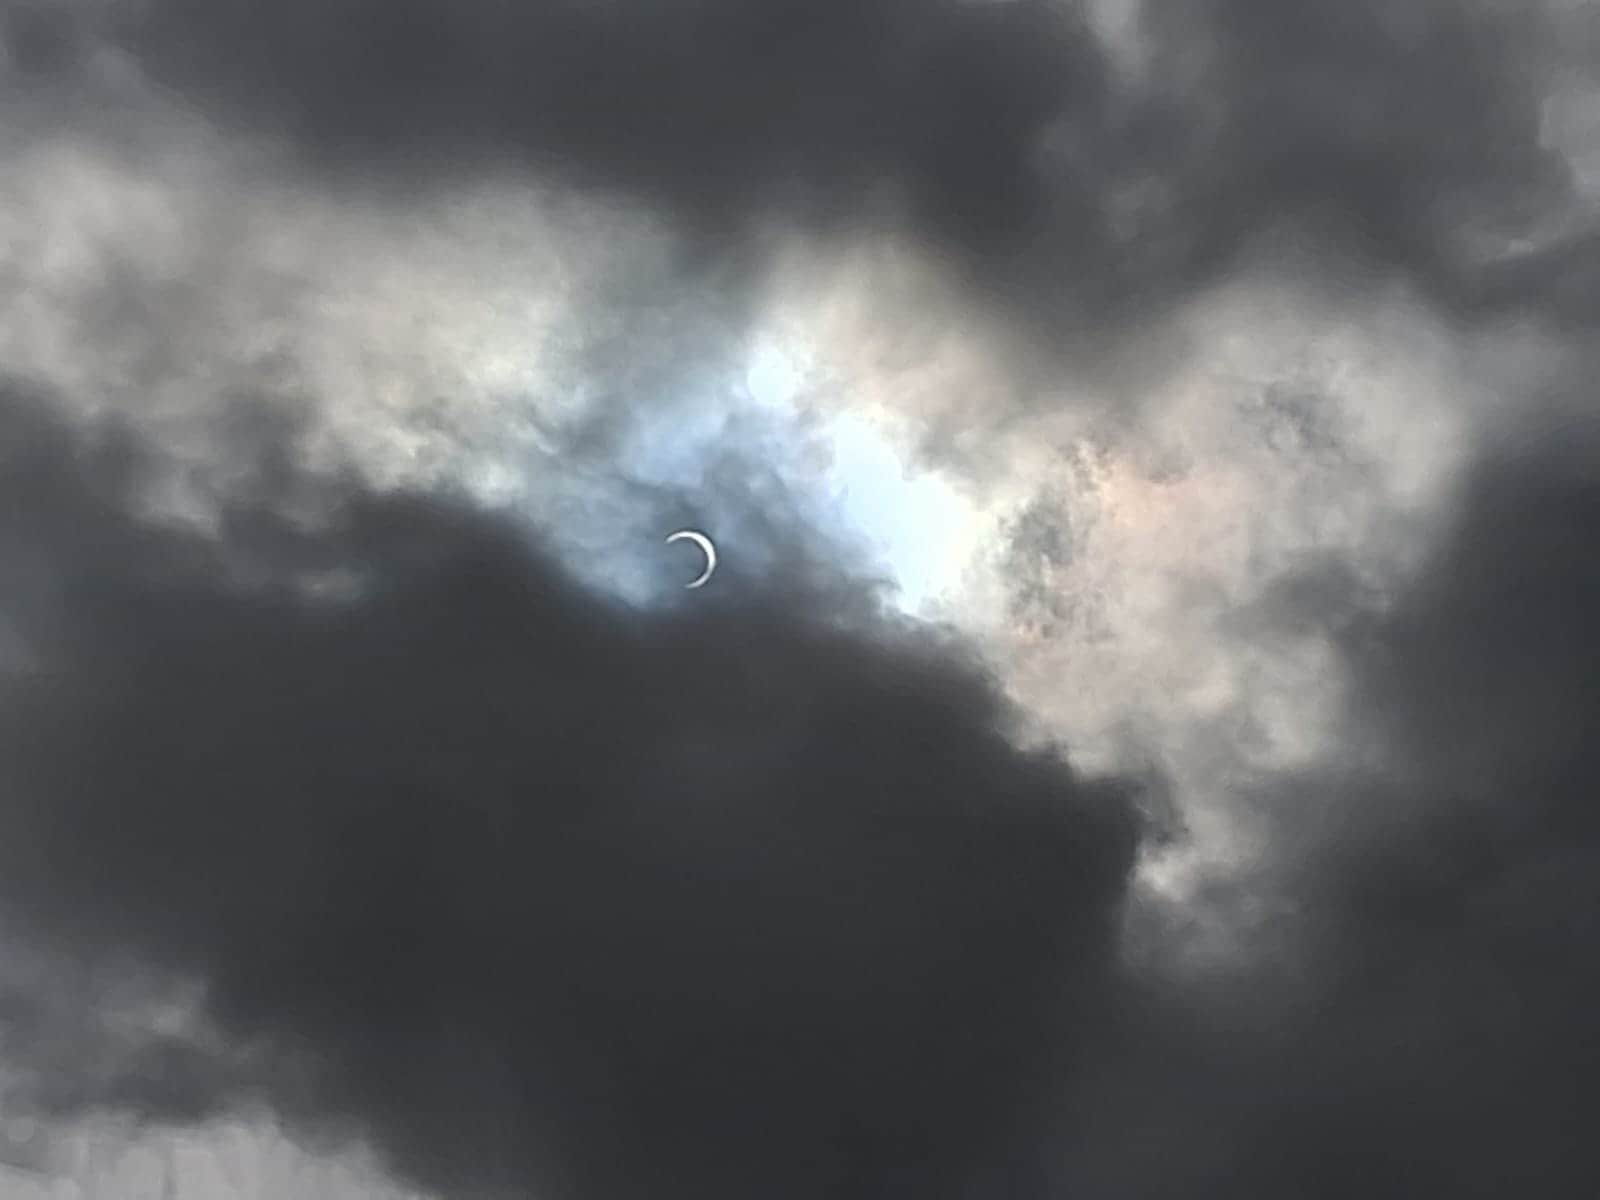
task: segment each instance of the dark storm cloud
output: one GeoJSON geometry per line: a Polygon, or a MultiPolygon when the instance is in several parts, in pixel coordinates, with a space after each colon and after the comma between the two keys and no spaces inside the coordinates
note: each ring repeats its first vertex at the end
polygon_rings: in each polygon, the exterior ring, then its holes
{"type": "MultiPolygon", "coordinates": [[[[586,595],[516,528],[447,499],[365,493],[354,486],[298,479],[266,436],[252,483],[235,485],[213,537],[139,515],[163,464],[126,433],[75,431],[13,388],[0,409],[0,534],[9,632],[26,653],[9,661],[0,718],[5,803],[0,808],[0,894],[11,917],[55,946],[203,984],[206,1017],[237,1047],[273,1046],[306,1069],[248,1080],[309,1128],[363,1130],[404,1174],[463,1196],[509,1187],[585,1196],[958,1195],[973,1169],[1007,1169],[1007,1138],[1075,1052],[1072,1016],[1103,1001],[1113,925],[1135,840],[1122,789],[1080,780],[1054,755],[1016,750],[998,694],[953,643],[833,603],[808,616],[786,589],[736,579],[704,605],[646,615],[586,595]]],[[[181,1118],[238,1101],[239,1063],[159,1043],[83,1102],[181,1118]]],[[[64,1056],[57,1091],[83,1072],[64,1056]]]]}
{"type": "Polygon", "coordinates": [[[1600,727],[1600,567],[1591,540],[1600,512],[1600,445],[1591,426],[1562,420],[1505,438],[1470,479],[1454,527],[1419,584],[1376,622],[1355,622],[1346,636],[1357,675],[1353,723],[1390,763],[1386,776],[1361,801],[1332,789],[1355,836],[1314,857],[1298,889],[1320,932],[1314,944],[1337,969],[1308,1071],[1318,1086],[1284,1118],[1284,1133],[1302,1145],[1328,1123],[1355,1147],[1342,1173],[1385,1171],[1399,1195],[1403,1178],[1452,1196],[1579,1194],[1600,1168],[1600,1157],[1580,1126],[1598,1098],[1600,981],[1592,950],[1600,930],[1600,826],[1594,807],[1600,765],[1593,732],[1600,727]],[[1326,1096],[1338,1104],[1333,1113],[1317,1109],[1326,1096]]]}
{"type": "Polygon", "coordinates": [[[458,170],[479,158],[513,152],[578,179],[636,189],[709,229],[726,233],[761,208],[793,209],[827,224],[849,224],[875,184],[901,183],[918,218],[963,236],[988,237],[1015,230],[1039,201],[1025,140],[1053,110],[1100,90],[1098,57],[1081,32],[1047,5],[1032,3],[988,7],[927,0],[658,4],[370,2],[196,4],[163,0],[115,31],[162,77],[190,87],[203,101],[293,132],[326,164],[401,157],[406,171],[458,170]]]}
{"type": "Polygon", "coordinates": [[[1101,1072],[1062,1155],[1064,1176],[1090,1197],[1198,1197],[1250,1195],[1425,1197],[1579,1196],[1591,1189],[1600,1158],[1583,1118],[1600,1099],[1600,974],[1593,951],[1600,928],[1600,823],[1594,804],[1600,772],[1600,570],[1591,541],[1600,513],[1600,439],[1580,425],[1562,421],[1498,444],[1464,486],[1459,512],[1416,583],[1388,604],[1378,603],[1338,569],[1310,574],[1285,593],[1277,619],[1323,625],[1339,641],[1352,682],[1346,735],[1324,766],[1243,787],[1273,831],[1265,858],[1198,897],[1187,916],[1223,920],[1239,944],[1203,968],[1178,960],[1193,931],[1169,926],[1104,1049],[1101,1072]]]}
{"type": "Polygon", "coordinates": [[[1212,0],[1198,5],[1147,5],[1137,28],[1139,69],[1129,69],[1071,3],[872,0],[591,4],[424,0],[257,3],[157,0],[69,22],[17,6],[13,53],[40,74],[70,74],[71,44],[115,44],[210,118],[286,134],[335,173],[383,167],[398,186],[441,182],[509,159],[558,179],[622,190],[656,206],[725,254],[777,220],[812,230],[850,232],[902,227],[1024,327],[1059,332],[1087,325],[1103,336],[1226,272],[1264,236],[1287,239],[1337,286],[1399,274],[1452,313],[1470,317],[1534,307],[1560,319],[1589,319],[1590,241],[1562,225],[1577,210],[1566,160],[1544,143],[1543,104],[1573,16],[1546,4],[1509,8],[1466,0],[1328,5],[1317,0],[1212,0]]]}

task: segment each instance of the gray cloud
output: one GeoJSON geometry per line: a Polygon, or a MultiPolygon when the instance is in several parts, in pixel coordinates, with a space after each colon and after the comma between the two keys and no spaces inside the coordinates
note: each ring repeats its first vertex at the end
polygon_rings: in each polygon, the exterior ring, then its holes
{"type": "Polygon", "coordinates": [[[1592,737],[1600,678],[1595,656],[1600,579],[1582,542],[1597,515],[1595,439],[1543,424],[1538,435],[1501,446],[1469,473],[1453,523],[1411,586],[1386,603],[1333,572],[1306,573],[1280,595],[1273,621],[1319,624],[1335,637],[1351,680],[1342,736],[1327,755],[1306,769],[1236,780],[1236,794],[1271,827],[1265,855],[1192,897],[1186,911],[1148,909],[1143,956],[1129,1004],[1061,1158],[1066,1185],[1093,1196],[1224,1196],[1268,1190],[1313,1196],[1425,1196],[1578,1195],[1597,1167],[1580,1115],[1594,1103],[1594,1014],[1600,983],[1587,950],[1599,915],[1592,737]],[[1205,919],[1231,926],[1236,940],[1226,953],[1191,960],[1184,951],[1205,919]]]}
{"type": "MultiPolygon", "coordinates": [[[[202,986],[208,1019],[243,1046],[264,1041],[311,1065],[293,1086],[250,1081],[311,1127],[349,1121],[413,1179],[467,1194],[528,1185],[563,1194],[872,1194],[910,1180],[923,1192],[959,1194],[964,1175],[994,1156],[1074,1040],[1065,1012],[1100,999],[1134,837],[1122,787],[1081,781],[1057,758],[1012,747],[1005,708],[981,673],[932,635],[829,602],[795,605],[797,578],[774,586],[730,576],[719,602],[655,615],[589,597],[512,526],[439,498],[336,489],[309,526],[284,504],[295,486],[268,439],[261,487],[225,507],[217,540],[140,518],[140,495],[159,463],[129,436],[80,435],[14,393],[7,400],[0,534],[11,578],[5,613],[30,656],[5,684],[5,905],[90,956],[113,953],[202,986]]],[[[179,1117],[233,1102],[238,1079],[175,1047],[160,1070],[129,1069],[96,1103],[179,1117]]]]}
{"type": "Polygon", "coordinates": [[[660,208],[711,248],[745,244],[773,218],[830,234],[900,229],[925,242],[983,294],[1053,337],[1089,323],[1101,337],[1228,271],[1262,237],[1290,236],[1349,282],[1397,273],[1458,316],[1543,306],[1561,318],[1585,315],[1566,284],[1587,241],[1568,241],[1558,263],[1539,249],[1579,212],[1569,167],[1545,140],[1542,113],[1578,19],[1552,3],[1509,10],[1468,0],[1342,5],[1221,0],[1197,6],[1145,6],[1135,27],[1137,70],[1117,60],[1073,4],[876,0],[872,3],[632,5],[437,3],[202,4],[163,0],[120,11],[13,6],[13,54],[47,76],[70,70],[72,45],[112,45],[212,117],[289,136],[332,172],[376,170],[411,187],[515,161],[555,179],[626,191],[660,208]]]}

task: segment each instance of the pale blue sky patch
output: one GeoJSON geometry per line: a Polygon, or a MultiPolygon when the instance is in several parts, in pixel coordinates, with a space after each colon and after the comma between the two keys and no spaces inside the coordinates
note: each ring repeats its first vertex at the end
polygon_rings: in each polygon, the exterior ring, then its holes
{"type": "Polygon", "coordinates": [[[845,413],[826,427],[834,456],[827,483],[835,501],[852,525],[863,534],[899,584],[901,607],[912,613],[956,587],[975,549],[977,512],[957,491],[931,471],[917,471],[902,460],[884,433],[865,417],[845,413]]]}
{"type": "MultiPolygon", "coordinates": [[[[823,417],[812,404],[817,374],[804,349],[762,338],[751,349],[741,374],[736,366],[724,393],[673,398],[633,421],[610,460],[587,468],[560,467],[559,499],[542,498],[540,509],[559,518],[547,527],[561,555],[586,582],[636,603],[654,604],[675,598],[684,556],[663,545],[665,536],[683,525],[703,530],[717,542],[722,563],[757,573],[782,567],[774,556],[783,548],[761,545],[764,505],[786,505],[826,542],[836,545],[846,566],[862,564],[896,584],[899,606],[913,615],[956,587],[976,548],[979,521],[972,506],[937,473],[908,463],[888,422],[855,412],[823,417]],[[656,529],[664,510],[672,510],[667,527],[656,529]]],[[[702,377],[694,385],[715,393],[719,385],[702,377]]]]}

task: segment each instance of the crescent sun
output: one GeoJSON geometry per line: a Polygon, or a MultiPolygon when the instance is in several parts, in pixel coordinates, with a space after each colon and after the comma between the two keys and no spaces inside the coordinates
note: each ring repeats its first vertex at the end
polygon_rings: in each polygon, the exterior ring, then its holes
{"type": "Polygon", "coordinates": [[[710,579],[717,566],[717,556],[715,547],[709,537],[702,533],[694,530],[684,529],[670,534],[664,541],[669,544],[681,540],[691,541],[701,549],[706,559],[704,570],[697,578],[684,585],[688,589],[700,588],[710,579]]]}

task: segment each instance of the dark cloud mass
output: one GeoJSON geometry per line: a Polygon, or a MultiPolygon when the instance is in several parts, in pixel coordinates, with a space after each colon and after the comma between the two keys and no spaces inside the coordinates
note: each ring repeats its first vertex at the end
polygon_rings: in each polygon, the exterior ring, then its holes
{"type": "MultiPolygon", "coordinates": [[[[1227,0],[1137,8],[1140,69],[1131,72],[1093,31],[1094,6],[1043,0],[866,0],[593,4],[410,0],[403,4],[154,0],[98,20],[97,31],[191,101],[296,139],[317,162],[337,170],[388,165],[412,183],[492,160],[522,161],[548,176],[636,193],[725,251],[778,220],[839,234],[903,226],[1048,342],[1086,323],[1104,340],[1124,321],[1216,279],[1260,238],[1288,233],[1327,247],[1346,276],[1398,274],[1451,311],[1470,318],[1532,305],[1564,320],[1587,320],[1586,290],[1569,279],[1590,274],[1588,245],[1567,240],[1559,263],[1541,256],[1575,208],[1568,165],[1544,140],[1542,103],[1579,18],[1554,4],[1506,6],[1458,0],[1332,5],[1319,0],[1227,0]]],[[[21,27],[30,60],[63,57],[36,20],[21,27]]]]}
{"type": "Polygon", "coordinates": [[[1095,48],[1066,14],[1035,3],[990,8],[918,0],[750,4],[705,0],[684,4],[603,4],[336,0],[329,4],[175,3],[149,5],[134,20],[113,28],[158,75],[297,137],[325,164],[403,156],[437,171],[460,167],[463,159],[517,155],[583,181],[623,186],[671,204],[680,217],[726,235],[760,209],[792,210],[828,225],[848,226],[876,184],[901,185],[917,218],[957,236],[987,239],[1017,232],[1043,198],[1027,160],[1027,139],[1058,108],[1101,90],[1095,48]]]}
{"type": "Polygon", "coordinates": [[[1600,581],[1587,541],[1597,513],[1600,458],[1592,432],[1548,428],[1472,472],[1457,520],[1413,587],[1389,606],[1348,595],[1337,616],[1301,611],[1290,619],[1327,621],[1353,679],[1345,742],[1337,756],[1314,769],[1241,785],[1272,822],[1272,852],[1197,904],[1256,930],[1248,956],[1198,973],[1172,969],[1183,934],[1174,931],[1100,1043],[1106,1053],[1062,1168],[1069,1195],[1206,1197],[1275,1192],[1307,1197],[1584,1195],[1600,1165],[1584,1119],[1597,1102],[1596,1016],[1600,982],[1591,951],[1600,921],[1600,833],[1594,814],[1600,581]]]}
{"type": "MultiPolygon", "coordinates": [[[[208,1012],[230,1036],[307,1047],[313,1081],[277,1098],[308,1123],[344,1118],[369,1131],[402,1170],[431,1185],[484,1189],[536,1183],[545,1194],[878,1195],[886,1187],[958,1195],[963,1171],[1008,1152],[1003,1139],[1048,1079],[1065,1008],[1100,1004],[1133,839],[1125,795],[1007,742],[1005,708],[981,676],[924,635],[887,627],[846,629],[755,594],[673,617],[597,607],[514,529],[439,499],[344,492],[318,528],[297,530],[270,500],[226,512],[217,543],[136,518],[145,454],[127,439],[76,437],[35,405],[7,396],[1,530],[13,599],[5,607],[30,661],[5,687],[5,900],[88,952],[131,954],[206,985],[208,1012]],[[344,572],[346,592],[317,598],[305,585],[344,572]]],[[[146,1061],[105,1102],[168,1109],[167,1078],[146,1061]]],[[[187,1088],[178,1113],[238,1098],[187,1088]]]]}
{"type": "MultiPolygon", "coordinates": [[[[1486,465],[1471,487],[1462,517],[1423,581],[1377,628],[1356,634],[1357,718],[1384,747],[1391,769],[1360,802],[1337,799],[1368,824],[1304,876],[1307,908],[1329,914],[1317,939],[1332,957],[1327,1018],[1316,1031],[1314,1070],[1348,1110],[1341,1120],[1365,1146],[1347,1170],[1353,1176],[1380,1152],[1387,1171],[1458,1196],[1578,1194],[1600,1166],[1581,1117],[1597,1103],[1595,1023],[1600,983],[1590,949],[1600,928],[1600,831],[1594,810],[1597,770],[1593,734],[1600,711],[1600,660],[1596,656],[1600,579],[1587,533],[1600,513],[1595,439],[1582,433],[1569,445],[1543,448],[1486,465]]],[[[1313,1108],[1286,1121],[1301,1140],[1326,1117],[1313,1108]]]]}

